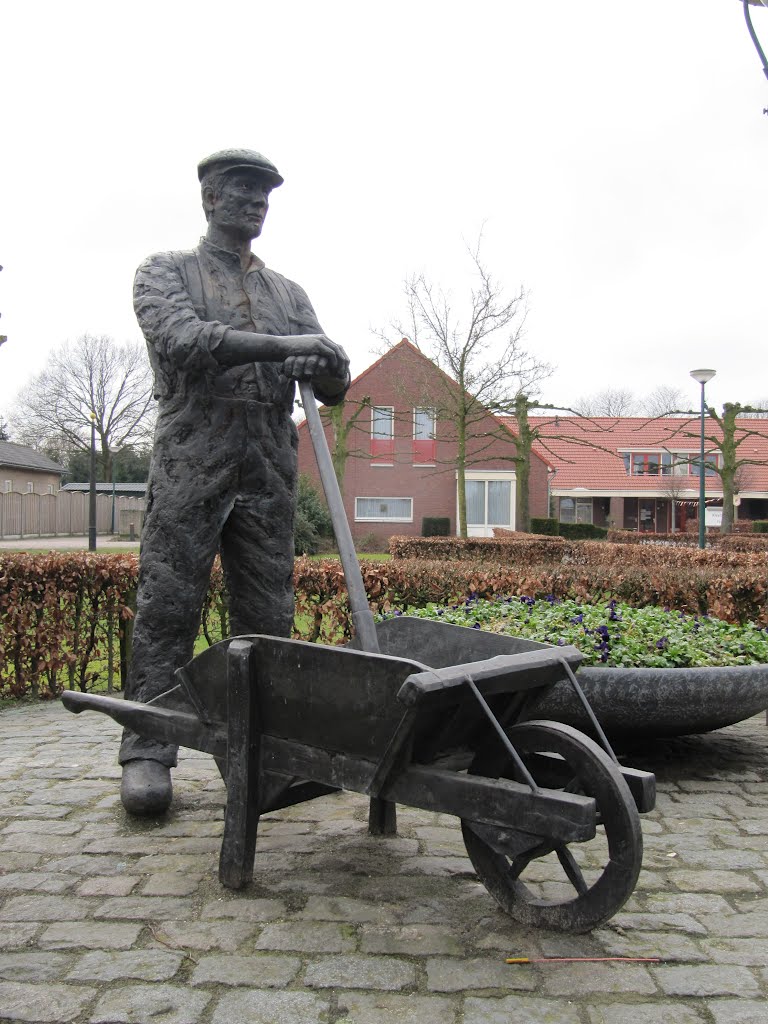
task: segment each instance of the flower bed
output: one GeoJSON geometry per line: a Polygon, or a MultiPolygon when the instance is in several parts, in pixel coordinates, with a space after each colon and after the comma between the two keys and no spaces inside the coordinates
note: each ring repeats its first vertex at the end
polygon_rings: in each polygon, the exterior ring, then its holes
{"type": "Polygon", "coordinates": [[[557,645],[573,644],[585,655],[584,664],[639,668],[678,668],[768,664],[768,630],[752,624],[737,626],[706,615],[692,615],[657,607],[634,608],[614,600],[596,605],[568,599],[559,600],[551,596],[537,600],[527,596],[489,600],[470,598],[463,602],[446,605],[430,604],[426,607],[388,613],[392,615],[404,614],[508,634],[557,645]]]}

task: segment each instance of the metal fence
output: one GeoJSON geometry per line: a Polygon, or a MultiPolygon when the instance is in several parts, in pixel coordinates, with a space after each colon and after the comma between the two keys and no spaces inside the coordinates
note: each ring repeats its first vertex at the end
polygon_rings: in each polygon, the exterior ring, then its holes
{"type": "MultiPolygon", "coordinates": [[[[0,493],[0,539],[54,536],[87,536],[89,527],[89,494],[85,492],[60,492],[53,494],[11,492],[0,493]]],[[[101,495],[96,496],[97,533],[105,536],[120,533],[139,535],[146,499],[126,496],[101,495]]]]}

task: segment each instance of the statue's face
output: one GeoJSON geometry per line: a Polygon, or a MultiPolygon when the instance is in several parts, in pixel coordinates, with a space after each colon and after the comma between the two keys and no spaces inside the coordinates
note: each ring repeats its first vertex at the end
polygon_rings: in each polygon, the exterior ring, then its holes
{"type": "Polygon", "coordinates": [[[260,175],[247,170],[230,172],[226,177],[218,195],[208,197],[209,222],[228,233],[249,239],[259,237],[268,210],[271,187],[260,175]]]}

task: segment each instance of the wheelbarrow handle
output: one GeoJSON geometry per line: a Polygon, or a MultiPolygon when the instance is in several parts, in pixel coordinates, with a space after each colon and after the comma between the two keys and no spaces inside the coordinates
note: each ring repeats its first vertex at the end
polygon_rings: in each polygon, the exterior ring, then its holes
{"type": "Polygon", "coordinates": [[[379,653],[380,649],[373,619],[369,606],[362,576],[343,502],[315,397],[310,382],[299,382],[299,390],[316,459],[340,555],[348,592],[353,624],[363,652],[379,653]]]}

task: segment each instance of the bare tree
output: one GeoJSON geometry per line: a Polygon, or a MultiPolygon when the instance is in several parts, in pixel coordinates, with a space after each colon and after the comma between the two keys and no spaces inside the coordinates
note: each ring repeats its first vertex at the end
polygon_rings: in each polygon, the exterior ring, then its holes
{"type": "Polygon", "coordinates": [[[742,412],[740,415],[745,418],[762,419],[768,418],[768,398],[764,398],[762,399],[757,399],[749,403],[749,407],[754,409],[756,411],[746,412],[742,412]]]}
{"type": "Polygon", "coordinates": [[[37,448],[60,453],[89,449],[91,442],[91,414],[93,413],[103,481],[112,481],[112,452],[125,446],[145,443],[151,435],[154,418],[151,371],[144,346],[138,343],[118,345],[109,337],[84,334],[73,343],[67,342],[53,352],[45,369],[30,380],[17,398],[12,420],[15,433],[20,440],[37,448]]]}
{"type": "MultiPolygon", "coordinates": [[[[711,421],[709,432],[705,432],[706,453],[704,467],[699,467],[699,472],[718,474],[722,483],[723,498],[722,533],[731,533],[734,516],[734,498],[750,465],[763,465],[764,459],[753,458],[739,452],[740,446],[750,438],[758,436],[764,439],[765,431],[752,428],[738,421],[757,415],[768,416],[768,410],[736,403],[724,403],[721,414],[713,407],[707,407],[706,411],[711,421]],[[717,452],[721,453],[719,461],[713,455],[717,452]],[[712,430],[712,423],[718,428],[712,430]]],[[[700,421],[694,412],[688,411],[690,418],[671,430],[664,443],[671,448],[676,437],[699,440],[701,432],[700,421]]],[[[700,453],[688,455],[690,464],[699,465],[700,453]]],[[[675,413],[682,415],[682,410],[675,413]]]]}
{"type": "Polygon", "coordinates": [[[344,494],[344,478],[347,460],[350,454],[349,443],[350,433],[355,429],[357,422],[365,409],[370,407],[371,401],[369,396],[364,396],[350,416],[345,420],[345,414],[346,400],[335,405],[324,409],[322,415],[331,423],[333,442],[330,448],[332,461],[340,492],[344,494]]]}
{"type": "MultiPolygon", "coordinates": [[[[527,296],[523,287],[509,297],[481,259],[481,237],[473,248],[469,249],[474,281],[464,302],[455,309],[452,294],[431,281],[422,273],[408,277],[404,285],[407,307],[407,321],[393,324],[399,340],[405,336],[442,370],[441,381],[421,401],[430,405],[443,428],[455,431],[456,456],[452,463],[457,472],[459,536],[467,537],[466,472],[468,466],[481,460],[494,440],[503,438],[509,443],[509,434],[500,423],[495,425],[487,410],[509,406],[515,395],[535,393],[539,386],[553,371],[550,365],[531,356],[522,345],[527,296]]],[[[387,345],[392,345],[386,332],[377,332],[387,345]]]]}
{"type": "Polygon", "coordinates": [[[558,442],[566,442],[570,445],[599,450],[611,458],[620,459],[616,451],[599,444],[599,437],[607,432],[612,425],[596,423],[572,408],[539,402],[519,392],[509,407],[498,409],[503,414],[513,416],[516,442],[516,529],[522,532],[530,532],[530,507],[529,486],[531,461],[534,446],[558,461],[571,462],[564,454],[558,442]],[[534,426],[530,420],[530,414],[535,411],[555,413],[534,426]],[[561,418],[560,413],[567,414],[561,418]]]}
{"type": "Polygon", "coordinates": [[[639,406],[635,395],[629,390],[608,388],[589,396],[580,397],[572,406],[580,415],[588,417],[627,417],[637,414],[639,406]]]}
{"type": "Polygon", "coordinates": [[[650,419],[671,415],[674,410],[682,408],[686,401],[686,394],[679,388],[663,384],[658,386],[640,401],[640,413],[650,419]]]}

